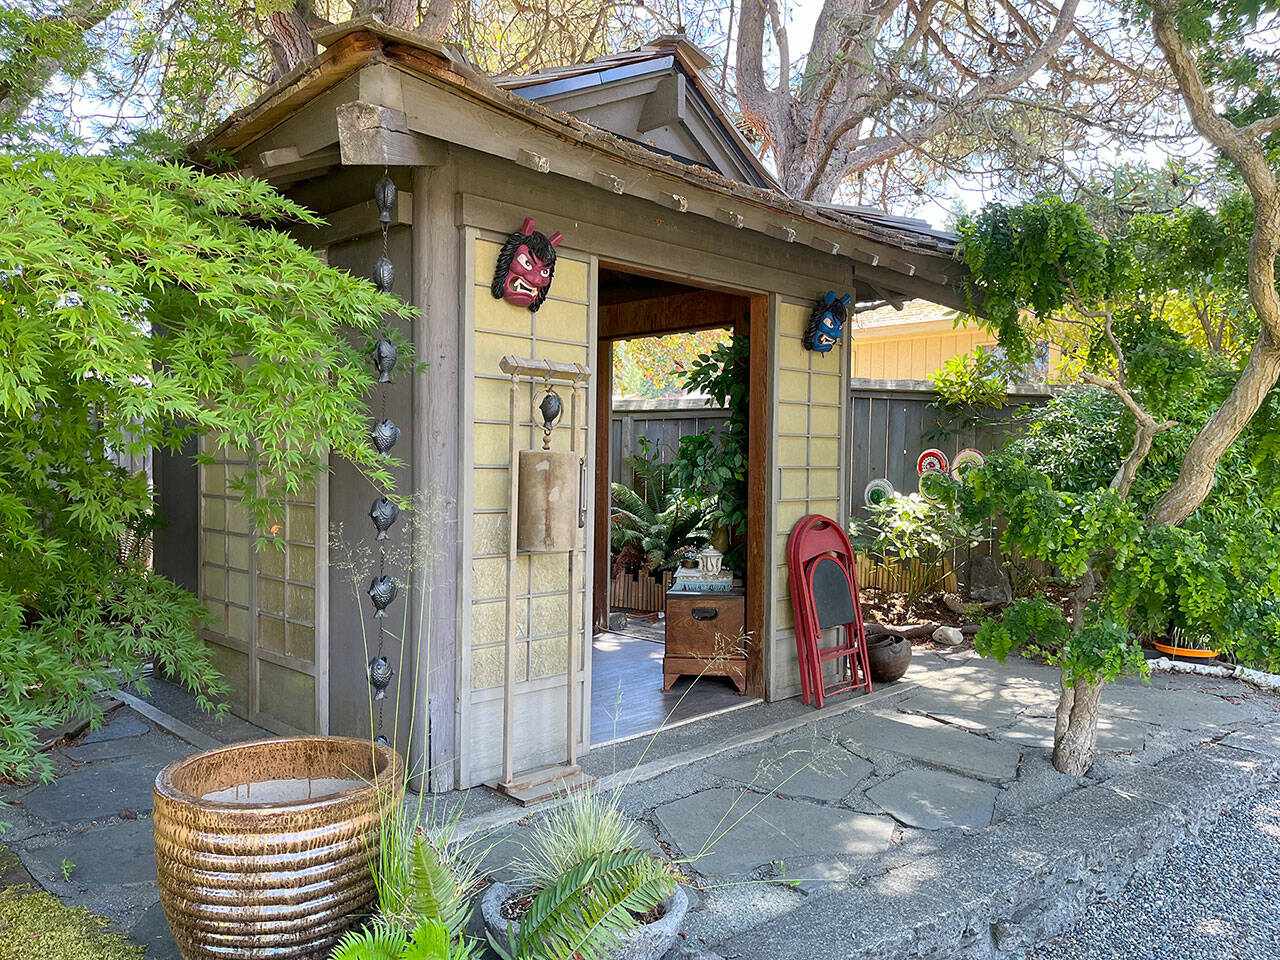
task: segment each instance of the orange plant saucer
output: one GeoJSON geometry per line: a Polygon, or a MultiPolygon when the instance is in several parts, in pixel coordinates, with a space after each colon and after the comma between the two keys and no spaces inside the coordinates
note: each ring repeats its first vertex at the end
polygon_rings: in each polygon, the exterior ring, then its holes
{"type": "Polygon", "coordinates": [[[1156,649],[1164,653],[1174,656],[1180,656],[1205,659],[1212,659],[1218,656],[1219,651],[1201,648],[1186,648],[1153,640],[1152,642],[1156,649]]]}

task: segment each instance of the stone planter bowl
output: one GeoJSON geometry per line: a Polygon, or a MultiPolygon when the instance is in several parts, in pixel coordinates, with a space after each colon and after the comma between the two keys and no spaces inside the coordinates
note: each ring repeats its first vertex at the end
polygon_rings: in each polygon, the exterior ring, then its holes
{"type": "Polygon", "coordinates": [[[327,957],[331,947],[359,916],[370,912],[376,897],[369,863],[378,851],[381,815],[403,792],[403,763],[392,748],[360,739],[313,735],[239,743],[203,752],[171,764],[158,774],[155,786],[154,837],[160,899],[171,931],[185,960],[296,960],[327,957]],[[260,800],[207,799],[206,794],[275,780],[304,782],[313,796],[271,801],[267,787],[259,787],[260,800]],[[354,782],[352,786],[322,782],[329,778],[354,782]]]}
{"type": "Polygon", "coordinates": [[[903,637],[885,636],[868,640],[867,647],[869,672],[874,683],[888,683],[900,679],[906,672],[910,665],[912,657],[912,646],[909,640],[903,637]]]}
{"type": "MultiPolygon", "coordinates": [[[[689,908],[688,898],[683,888],[677,887],[674,893],[664,901],[665,911],[663,916],[654,922],[635,929],[622,940],[614,951],[606,955],[608,960],[660,960],[674,944],[689,908]]],[[[519,922],[505,920],[500,913],[502,904],[516,892],[510,885],[495,881],[486,891],[481,900],[481,912],[487,930],[492,938],[504,945],[509,944],[508,926],[512,939],[519,936],[519,922]]]]}

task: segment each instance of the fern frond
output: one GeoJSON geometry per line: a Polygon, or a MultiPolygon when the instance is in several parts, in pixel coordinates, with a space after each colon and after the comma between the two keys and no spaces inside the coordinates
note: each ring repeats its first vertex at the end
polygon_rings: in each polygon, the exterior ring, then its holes
{"type": "Polygon", "coordinates": [[[376,922],[369,927],[359,931],[349,931],[339,940],[329,960],[401,960],[402,955],[408,941],[404,931],[396,927],[376,922]]]}
{"type": "Polygon", "coordinates": [[[635,915],[643,914],[662,901],[675,887],[675,878],[646,851],[633,849],[601,853],[588,859],[567,871],[556,884],[542,890],[535,898],[521,924],[517,956],[531,960],[602,960],[626,934],[637,926],[635,915]]]}
{"type": "Polygon", "coordinates": [[[443,925],[451,935],[460,931],[465,919],[462,909],[464,891],[452,864],[425,837],[419,836],[414,839],[411,864],[412,880],[410,903],[413,914],[427,921],[435,921],[443,925]]]}

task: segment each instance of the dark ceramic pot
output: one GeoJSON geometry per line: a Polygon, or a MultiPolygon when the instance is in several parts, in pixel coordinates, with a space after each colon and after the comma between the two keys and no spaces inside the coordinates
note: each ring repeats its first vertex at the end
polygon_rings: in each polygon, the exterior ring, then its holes
{"type": "Polygon", "coordinates": [[[888,683],[900,679],[909,668],[912,656],[912,647],[910,641],[903,637],[889,636],[881,636],[868,641],[868,662],[872,680],[877,683],[888,683]]]}
{"type": "Polygon", "coordinates": [[[311,736],[253,741],[210,750],[173,763],[156,776],[153,829],[160,898],[170,929],[185,960],[321,960],[356,919],[372,910],[376,896],[369,864],[378,851],[381,817],[403,791],[403,764],[391,747],[353,738],[311,736]]]}

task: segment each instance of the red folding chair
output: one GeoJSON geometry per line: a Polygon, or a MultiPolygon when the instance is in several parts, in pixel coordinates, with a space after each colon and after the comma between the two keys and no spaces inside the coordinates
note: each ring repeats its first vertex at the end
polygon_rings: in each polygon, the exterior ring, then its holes
{"type": "Polygon", "coordinates": [[[818,515],[808,515],[797,522],[789,536],[787,548],[788,571],[796,629],[797,652],[800,668],[803,701],[821,708],[828,696],[842,692],[872,689],[867,658],[866,642],[853,552],[843,528],[828,518],[818,515]],[[823,665],[832,661],[844,661],[838,679],[827,685],[823,676],[823,665]],[[830,647],[822,647],[823,630],[843,627],[843,640],[830,647]]]}

